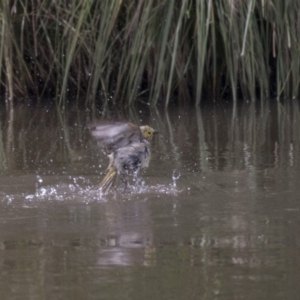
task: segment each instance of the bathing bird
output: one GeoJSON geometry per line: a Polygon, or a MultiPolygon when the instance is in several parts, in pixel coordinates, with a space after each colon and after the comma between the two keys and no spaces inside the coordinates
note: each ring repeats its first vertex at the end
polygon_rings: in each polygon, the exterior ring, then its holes
{"type": "Polygon", "coordinates": [[[97,189],[104,193],[108,192],[119,175],[121,176],[126,188],[128,183],[127,179],[130,176],[136,178],[140,170],[148,167],[151,157],[151,141],[154,135],[158,132],[148,125],[140,126],[130,123],[114,123],[110,124],[99,124],[90,128],[92,135],[98,140],[98,145],[112,152],[108,155],[109,163],[105,176],[96,188],[97,189]]]}

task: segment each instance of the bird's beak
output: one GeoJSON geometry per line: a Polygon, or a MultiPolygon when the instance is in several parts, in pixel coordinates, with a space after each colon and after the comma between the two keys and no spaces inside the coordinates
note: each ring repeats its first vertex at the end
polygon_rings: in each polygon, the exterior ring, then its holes
{"type": "Polygon", "coordinates": [[[155,129],[153,133],[155,134],[159,134],[160,132],[156,130],[155,129]]]}

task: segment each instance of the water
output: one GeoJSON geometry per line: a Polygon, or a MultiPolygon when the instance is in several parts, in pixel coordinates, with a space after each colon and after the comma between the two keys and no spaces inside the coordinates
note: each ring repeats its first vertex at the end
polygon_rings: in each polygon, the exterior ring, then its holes
{"type": "Polygon", "coordinates": [[[300,278],[299,196],[300,110],[297,102],[280,105],[267,103],[261,105],[251,103],[235,108],[230,105],[221,105],[188,110],[173,109],[166,113],[151,110],[109,114],[95,113],[86,109],[72,109],[60,114],[54,109],[17,108],[13,114],[1,111],[0,142],[0,299],[254,299],[298,299],[300,290],[298,282],[300,278]],[[142,175],[142,181],[138,189],[131,187],[127,192],[117,189],[105,196],[92,189],[103,176],[108,159],[89,135],[86,125],[96,119],[126,119],[141,124],[149,124],[161,132],[153,141],[151,166],[142,175]]]}

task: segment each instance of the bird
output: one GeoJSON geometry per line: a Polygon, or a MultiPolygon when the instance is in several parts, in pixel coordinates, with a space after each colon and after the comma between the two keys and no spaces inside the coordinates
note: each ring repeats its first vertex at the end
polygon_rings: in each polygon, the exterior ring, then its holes
{"type": "Polygon", "coordinates": [[[121,176],[126,188],[128,184],[127,178],[131,176],[136,178],[140,170],[148,167],[151,157],[151,141],[153,137],[158,131],[147,125],[139,126],[132,123],[122,123],[118,122],[118,123],[96,125],[91,127],[91,133],[98,141],[98,145],[111,152],[108,156],[109,160],[109,164],[107,168],[105,177],[102,180],[95,188],[106,194],[110,189],[118,176],[121,176]]]}

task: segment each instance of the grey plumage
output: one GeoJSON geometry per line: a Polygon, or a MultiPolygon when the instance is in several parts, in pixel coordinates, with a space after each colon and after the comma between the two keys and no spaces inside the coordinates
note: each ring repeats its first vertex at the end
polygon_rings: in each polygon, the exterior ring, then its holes
{"type": "Polygon", "coordinates": [[[124,147],[132,143],[142,141],[143,137],[140,127],[135,125],[131,123],[121,123],[113,123],[109,124],[103,123],[104,124],[99,124],[90,128],[91,133],[97,140],[99,146],[111,151],[124,147]]]}

